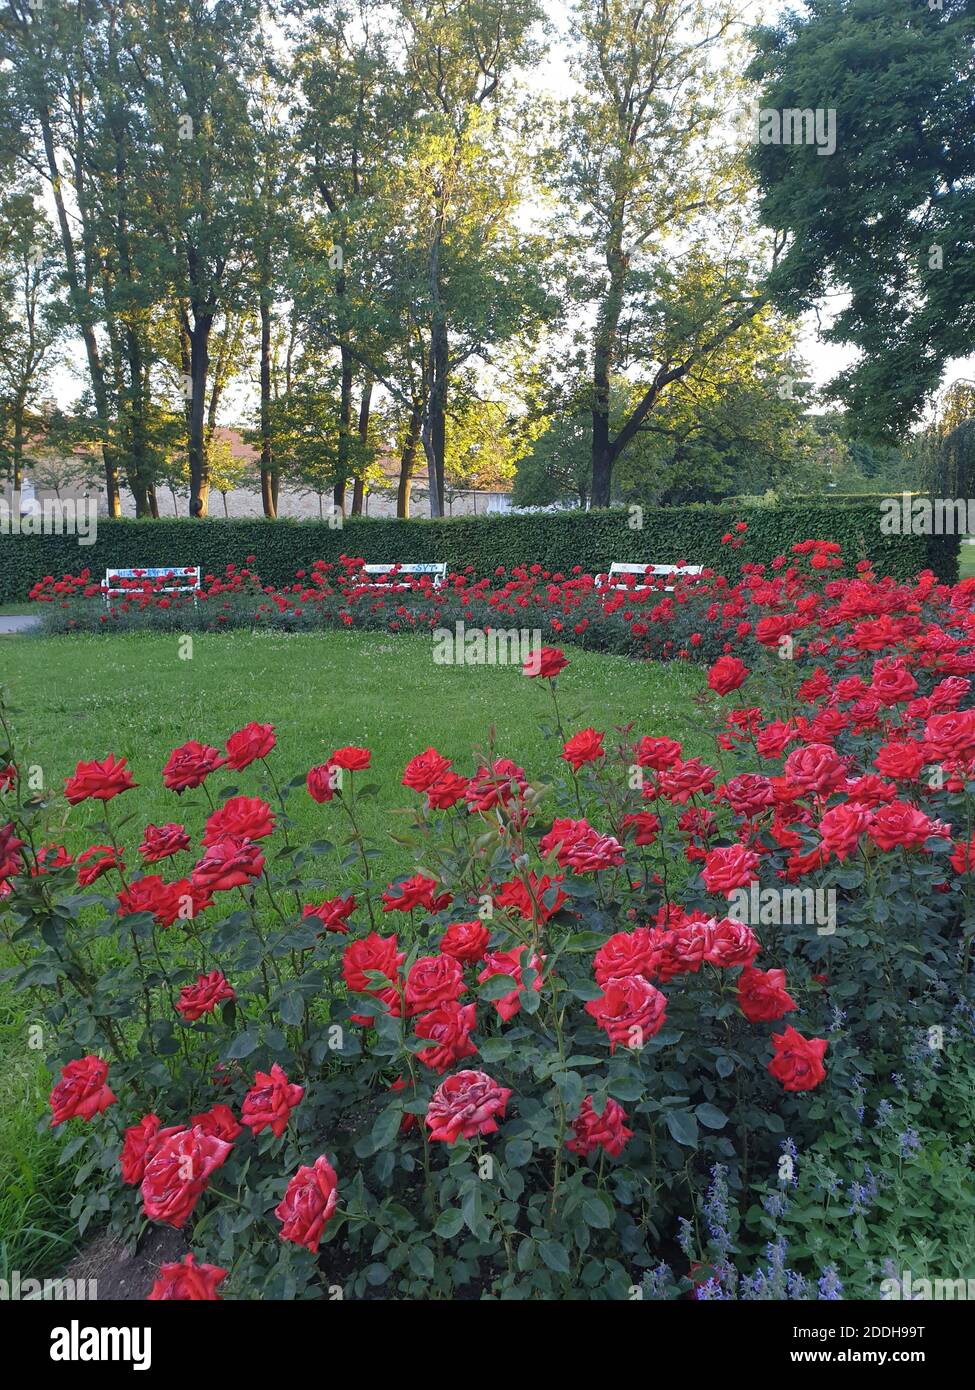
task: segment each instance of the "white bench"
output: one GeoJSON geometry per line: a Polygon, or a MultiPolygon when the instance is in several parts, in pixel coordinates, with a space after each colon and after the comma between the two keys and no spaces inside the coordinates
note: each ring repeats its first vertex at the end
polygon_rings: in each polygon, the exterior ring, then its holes
{"type": "Polygon", "coordinates": [[[168,566],[170,567],[124,568],[106,570],[103,587],[107,604],[113,595],[137,596],[139,592],[138,584],[142,579],[156,580],[162,578],[172,582],[157,588],[153,585],[153,593],[193,593],[194,597],[201,589],[201,571],[199,566],[168,566]],[[132,581],[126,585],[120,585],[118,581],[132,581]]]}
{"type": "MultiPolygon", "coordinates": [[[[596,574],[595,579],[597,586],[616,588],[625,588],[656,587],[652,582],[655,577],[676,574],[680,576],[694,576],[702,574],[704,567],[699,565],[678,566],[669,564],[651,564],[645,565],[620,562],[612,562],[608,574],[596,574]],[[630,584],[625,578],[629,575],[643,576],[647,581],[646,585],[630,584]]],[[[673,592],[673,586],[666,585],[663,592],[673,592]]]]}
{"type": "Polygon", "coordinates": [[[440,589],[447,581],[447,563],[430,563],[367,564],[362,567],[361,573],[369,578],[370,587],[388,588],[395,591],[410,588],[409,583],[399,584],[397,580],[429,575],[433,576],[433,589],[440,589]]]}

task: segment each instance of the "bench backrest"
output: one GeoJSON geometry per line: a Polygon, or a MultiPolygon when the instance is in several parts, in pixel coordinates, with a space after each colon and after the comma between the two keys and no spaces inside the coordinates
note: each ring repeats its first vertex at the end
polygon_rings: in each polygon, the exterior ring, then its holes
{"type": "Polygon", "coordinates": [[[158,587],[153,586],[153,591],[160,593],[181,593],[198,592],[201,588],[201,571],[199,566],[168,566],[170,567],[116,568],[106,570],[104,585],[106,597],[113,594],[136,593],[138,582],[144,579],[154,580],[167,579],[167,584],[158,587]],[[120,585],[118,581],[132,581],[126,585],[120,585]]]}
{"type": "MultiPolygon", "coordinates": [[[[624,576],[631,575],[646,576],[648,588],[653,578],[675,574],[682,576],[694,576],[702,573],[704,567],[699,565],[650,564],[646,565],[623,562],[612,562],[608,574],[596,574],[596,584],[617,588],[641,587],[637,585],[631,587],[624,576]]],[[[664,586],[664,592],[672,592],[672,586],[664,586]]]]}
{"type": "Polygon", "coordinates": [[[420,563],[381,563],[367,564],[362,567],[362,574],[369,576],[374,586],[378,587],[395,586],[400,579],[408,580],[412,578],[427,575],[433,576],[433,588],[440,588],[447,580],[447,563],[422,562],[420,563]]]}

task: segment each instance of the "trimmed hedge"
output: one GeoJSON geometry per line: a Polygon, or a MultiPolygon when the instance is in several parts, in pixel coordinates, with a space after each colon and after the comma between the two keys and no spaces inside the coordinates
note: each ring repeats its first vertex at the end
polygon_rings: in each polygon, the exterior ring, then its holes
{"type": "Polygon", "coordinates": [[[95,544],[80,547],[74,537],[0,535],[0,601],[22,601],[38,578],[89,569],[99,579],[107,568],[199,564],[205,573],[218,573],[253,556],[253,564],[268,584],[284,585],[316,559],[337,560],[343,553],[375,562],[446,561],[451,569],[473,568],[478,577],[491,575],[496,567],[538,562],[547,570],[569,572],[576,564],[588,573],[606,569],[613,560],[670,564],[682,558],[737,578],[742,561],[768,562],[806,538],[838,540],[848,560],[870,558],[879,572],[905,579],[928,567],[949,583],[957,579],[958,536],[882,536],[879,505],[841,507],[803,504],[771,508],[709,507],[643,509],[641,529],[632,525],[635,515],[626,509],[429,520],[351,518],[339,529],[318,521],[208,519],[122,520],[99,519],[95,544]],[[733,549],[720,539],[742,518],[749,523],[743,546],[733,549]]]}

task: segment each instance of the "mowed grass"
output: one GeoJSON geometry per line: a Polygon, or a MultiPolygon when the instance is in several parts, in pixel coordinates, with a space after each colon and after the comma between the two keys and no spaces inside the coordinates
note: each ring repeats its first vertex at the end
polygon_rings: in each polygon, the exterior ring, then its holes
{"type": "MultiPolygon", "coordinates": [[[[541,735],[539,720],[551,720],[552,708],[547,682],[526,679],[517,667],[434,665],[430,639],[371,633],[329,633],[295,636],[236,632],[193,637],[192,658],[184,659],[176,636],[138,634],[49,638],[23,635],[0,642],[0,681],[7,689],[20,764],[42,768],[45,786],[58,791],[78,760],[125,754],[139,787],[114,802],[115,817],[132,817],[121,833],[127,844],[137,843],[147,822],[183,821],[198,837],[208,808],[200,792],[178,796],[164,788],[160,771],[170,750],[191,738],[221,746],[229,734],[251,720],[274,723],[279,743],[270,761],[281,786],[341,746],[356,743],[372,749],[373,769],[359,778],[379,784],[378,796],[361,804],[361,827],[385,853],[376,873],[384,882],[415,867],[407,852],[388,838],[397,825],[396,810],[415,799],[399,782],[410,756],[434,744],[464,774],[475,770],[474,748],[486,752],[493,725],[495,754],[514,758],[535,780],[558,772],[558,743],[541,735]]],[[[26,1040],[38,1007],[0,986],[0,1277],[14,1267],[36,1278],[55,1272],[65,1264],[73,1234],[66,1213],[74,1171],[58,1164],[59,1146],[37,1128],[51,1080],[26,1040]]],[[[682,664],[647,664],[565,648],[571,662],[558,681],[563,723],[569,732],[591,725],[604,731],[632,723],[634,734],[664,734],[683,740],[688,756],[713,752],[692,702],[704,675],[682,664]]],[[[318,807],[300,788],[287,802],[297,838],[341,841],[346,829],[338,803],[318,807]]],[[[87,829],[98,812],[60,802],[54,835],[75,853],[92,841],[87,829]]],[[[217,789],[231,782],[248,795],[260,792],[263,773],[258,764],[242,773],[218,772],[212,779],[217,789]]],[[[334,893],[346,886],[336,858],[334,893]]]]}

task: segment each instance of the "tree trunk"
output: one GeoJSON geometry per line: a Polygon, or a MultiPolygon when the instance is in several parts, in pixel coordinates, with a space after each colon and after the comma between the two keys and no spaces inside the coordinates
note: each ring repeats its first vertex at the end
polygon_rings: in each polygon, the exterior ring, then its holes
{"type": "MultiPolygon", "coordinates": [[[[366,450],[373,384],[371,378],[367,378],[363,386],[358,421],[358,436],[361,449],[361,455],[363,462],[366,456],[366,450]]],[[[365,491],[364,480],[359,470],[356,476],[353,492],[352,515],[362,515],[365,491]]]]}
{"type": "Polygon", "coordinates": [[[410,514],[412,479],[417,449],[420,439],[420,431],[422,412],[422,404],[414,403],[400,461],[396,515],[400,518],[408,518],[410,514]]]}
{"type": "Polygon", "coordinates": [[[209,339],[213,316],[205,315],[196,320],[190,334],[190,367],[191,397],[189,404],[189,435],[188,444],[190,475],[189,515],[193,517],[204,518],[208,515],[209,475],[206,442],[206,390],[209,362],[209,339]]]}
{"type": "Polygon", "coordinates": [[[591,499],[594,507],[610,506],[612,470],[615,454],[610,441],[610,398],[612,373],[615,364],[619,323],[629,259],[622,250],[623,208],[618,205],[614,211],[606,247],[606,262],[609,278],[605,299],[600,309],[595,335],[593,356],[592,461],[591,499]]]}
{"type": "Polygon", "coordinates": [[[264,515],[269,518],[276,518],[276,491],[274,474],[271,423],[271,304],[266,292],[262,290],[260,301],[260,424],[261,446],[260,470],[262,503],[264,515]]]}
{"type": "Polygon", "coordinates": [[[341,363],[341,377],[337,473],[334,486],[333,497],[334,509],[344,517],[346,509],[345,499],[349,468],[349,449],[352,427],[352,398],[354,365],[352,355],[344,342],[340,347],[341,363]]]}

